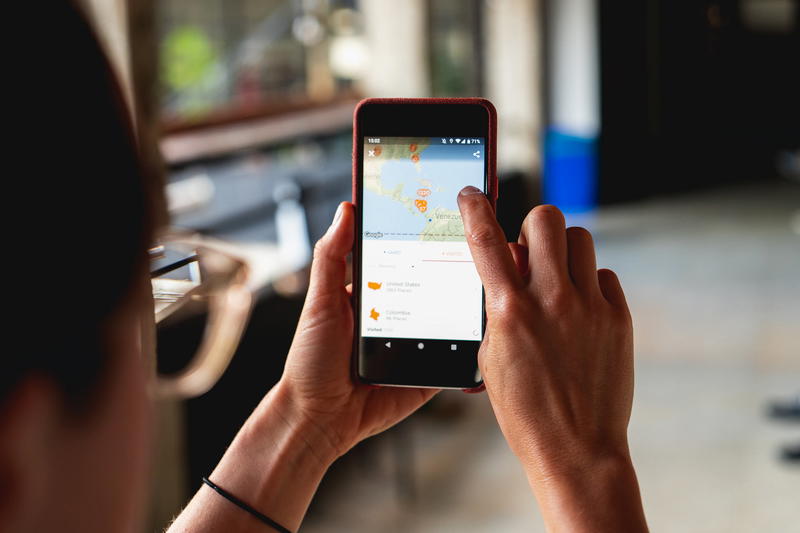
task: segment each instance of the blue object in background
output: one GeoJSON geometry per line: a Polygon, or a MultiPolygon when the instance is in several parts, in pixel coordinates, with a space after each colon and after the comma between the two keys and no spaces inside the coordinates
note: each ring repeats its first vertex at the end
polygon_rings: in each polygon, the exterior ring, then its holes
{"type": "Polygon", "coordinates": [[[565,133],[556,128],[550,128],[545,136],[544,159],[543,194],[544,202],[555,205],[567,214],[577,214],[592,211],[597,205],[597,137],[583,137],[565,133]]]}

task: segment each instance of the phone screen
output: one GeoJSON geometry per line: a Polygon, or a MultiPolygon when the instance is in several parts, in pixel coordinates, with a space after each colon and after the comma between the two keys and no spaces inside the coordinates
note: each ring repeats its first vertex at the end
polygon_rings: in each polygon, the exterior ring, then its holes
{"type": "Polygon", "coordinates": [[[361,236],[360,336],[370,350],[389,351],[401,343],[409,350],[428,351],[431,355],[443,351],[475,354],[483,333],[483,292],[464,234],[464,228],[457,202],[458,192],[469,184],[485,191],[486,177],[485,137],[364,137],[361,236]]]}

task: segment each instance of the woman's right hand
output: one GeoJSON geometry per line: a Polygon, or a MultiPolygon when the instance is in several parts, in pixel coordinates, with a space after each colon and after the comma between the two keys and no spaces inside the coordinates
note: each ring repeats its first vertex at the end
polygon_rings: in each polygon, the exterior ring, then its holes
{"type": "Polygon", "coordinates": [[[500,426],[513,452],[520,458],[550,531],[645,531],[646,526],[627,442],[627,427],[631,412],[633,388],[633,352],[631,319],[620,283],[613,271],[597,270],[591,233],[581,228],[566,228],[563,214],[554,206],[539,206],[530,212],[523,223],[518,243],[508,244],[486,197],[477,189],[467,187],[458,198],[468,244],[485,289],[487,321],[485,337],[479,353],[479,363],[490,400],[500,426]]]}

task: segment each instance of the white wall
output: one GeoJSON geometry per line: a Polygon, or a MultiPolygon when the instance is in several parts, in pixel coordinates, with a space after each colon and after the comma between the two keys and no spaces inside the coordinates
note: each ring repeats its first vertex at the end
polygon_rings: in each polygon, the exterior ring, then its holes
{"type": "Polygon", "coordinates": [[[541,36],[538,32],[542,0],[493,0],[487,2],[484,10],[486,39],[485,60],[486,97],[493,101],[498,111],[498,170],[502,172],[519,170],[528,173],[539,171],[541,162],[540,145],[540,132],[542,125],[541,98],[541,36]]]}
{"type": "Polygon", "coordinates": [[[361,0],[358,5],[364,16],[366,38],[370,56],[362,87],[365,94],[372,97],[422,97],[429,96],[430,89],[426,31],[426,5],[424,0],[361,0]]]}
{"type": "Polygon", "coordinates": [[[549,84],[549,104],[551,108],[551,124],[564,132],[584,137],[595,137],[599,132],[600,123],[599,94],[598,42],[595,0],[554,0],[549,3],[548,33],[549,37],[548,47],[550,75],[548,80],[549,84]]]}

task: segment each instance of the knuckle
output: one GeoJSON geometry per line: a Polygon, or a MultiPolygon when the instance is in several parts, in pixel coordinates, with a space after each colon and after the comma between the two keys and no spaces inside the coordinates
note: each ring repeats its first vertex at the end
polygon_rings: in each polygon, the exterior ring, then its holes
{"type": "Polygon", "coordinates": [[[323,237],[316,241],[313,250],[313,257],[315,260],[325,258],[327,255],[327,243],[325,237],[323,237]]]}
{"type": "Polygon", "coordinates": [[[501,238],[496,228],[488,224],[477,224],[469,230],[469,237],[474,246],[481,248],[487,248],[496,246],[497,244],[501,242],[501,238]]]}
{"type": "Polygon", "coordinates": [[[512,299],[508,298],[504,298],[495,304],[495,314],[503,324],[506,324],[514,321],[519,316],[518,307],[512,299]]]}
{"type": "Polygon", "coordinates": [[[492,316],[498,320],[500,324],[517,323],[522,318],[524,318],[528,313],[521,304],[518,297],[506,291],[502,291],[494,298],[490,305],[492,316]]]}
{"type": "Polygon", "coordinates": [[[579,297],[582,307],[589,316],[603,316],[606,312],[606,305],[607,303],[599,293],[592,293],[588,294],[580,294],[579,297]]]}
{"type": "Polygon", "coordinates": [[[542,306],[547,313],[551,315],[560,316],[570,315],[576,311],[576,302],[571,291],[564,287],[556,287],[545,296],[542,301],[542,306]]]}
{"type": "Polygon", "coordinates": [[[492,348],[490,342],[486,342],[490,336],[487,328],[487,334],[484,342],[478,352],[478,366],[485,381],[491,373],[492,367],[496,365],[496,352],[492,348]]]}
{"type": "Polygon", "coordinates": [[[506,300],[503,295],[502,291],[498,290],[486,291],[485,305],[485,309],[487,317],[493,323],[503,321],[507,313],[505,312],[506,300]]]}
{"type": "Polygon", "coordinates": [[[615,345],[621,346],[627,344],[632,338],[632,329],[627,322],[621,321],[612,321],[607,327],[609,337],[615,345]]]}
{"type": "Polygon", "coordinates": [[[631,313],[627,307],[615,307],[613,310],[613,315],[617,323],[621,326],[628,330],[633,330],[633,321],[631,313]]]}
{"type": "Polygon", "coordinates": [[[610,331],[622,334],[627,334],[627,332],[632,331],[632,321],[630,313],[625,309],[621,309],[607,302],[598,304],[596,311],[593,314],[604,327],[610,331]]]}

